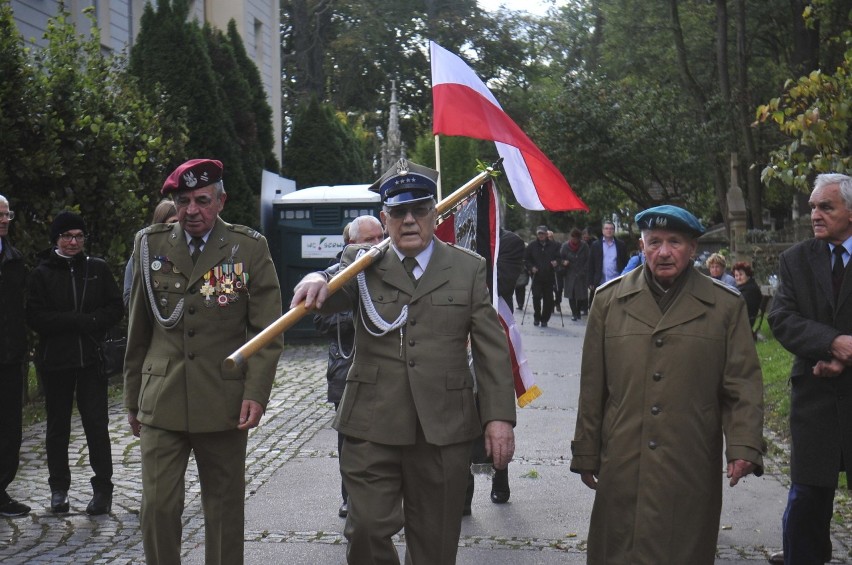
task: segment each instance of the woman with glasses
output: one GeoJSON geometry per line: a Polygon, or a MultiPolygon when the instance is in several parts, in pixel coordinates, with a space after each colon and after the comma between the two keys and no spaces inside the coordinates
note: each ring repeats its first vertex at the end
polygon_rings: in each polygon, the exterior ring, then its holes
{"type": "Polygon", "coordinates": [[[52,247],[39,255],[40,262],[31,274],[28,286],[27,320],[39,337],[35,360],[42,377],[47,415],[46,447],[51,495],[51,510],[56,513],[68,512],[70,507],[68,497],[71,481],[68,452],[72,409],[75,393],[88,447],[90,463],[95,475],[91,480],[93,496],[86,510],[91,516],[110,513],[113,489],[111,449],[108,428],[108,409],[107,378],[102,374],[99,349],[106,331],[122,318],[124,310],[120,290],[106,263],[100,258],[88,257],[83,251],[86,238],[84,221],[79,215],[65,211],[56,216],[50,228],[52,247]]]}

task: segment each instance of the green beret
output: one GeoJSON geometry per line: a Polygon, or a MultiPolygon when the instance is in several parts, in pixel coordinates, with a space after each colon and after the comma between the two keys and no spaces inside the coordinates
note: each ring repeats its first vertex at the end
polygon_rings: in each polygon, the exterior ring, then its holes
{"type": "Polygon", "coordinates": [[[697,218],[685,209],[676,206],[668,205],[661,205],[641,211],[635,216],[635,220],[640,230],[648,230],[661,229],[685,233],[695,237],[702,235],[706,231],[697,218]]]}

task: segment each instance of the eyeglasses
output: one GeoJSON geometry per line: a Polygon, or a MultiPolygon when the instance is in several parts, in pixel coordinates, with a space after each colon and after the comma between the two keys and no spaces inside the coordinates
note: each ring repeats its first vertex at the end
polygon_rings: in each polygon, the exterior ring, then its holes
{"type": "Polygon", "coordinates": [[[86,238],[85,234],[77,234],[63,233],[58,237],[64,242],[70,242],[74,240],[78,242],[84,242],[86,238]]]}
{"type": "Polygon", "coordinates": [[[10,221],[14,219],[15,217],[15,212],[10,210],[6,212],[0,212],[0,220],[5,219],[9,220],[10,221]]]}
{"type": "Polygon", "coordinates": [[[410,212],[414,218],[425,218],[434,208],[433,206],[421,205],[422,206],[406,207],[393,207],[387,208],[387,212],[390,217],[394,219],[404,219],[410,212]]]}

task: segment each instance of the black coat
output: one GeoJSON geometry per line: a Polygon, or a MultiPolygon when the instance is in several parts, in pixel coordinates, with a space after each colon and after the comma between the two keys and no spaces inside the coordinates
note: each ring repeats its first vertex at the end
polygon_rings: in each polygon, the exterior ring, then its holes
{"type": "Polygon", "coordinates": [[[533,266],[537,269],[534,280],[554,282],[555,270],[551,263],[559,260],[559,244],[551,240],[546,240],[542,243],[537,238],[528,244],[525,251],[524,262],[528,272],[532,273],[533,266]]]}
{"type": "Polygon", "coordinates": [[[791,476],[793,482],[835,489],[843,460],[847,470],[852,468],[852,368],[848,367],[836,378],[814,378],[812,368],[820,360],[830,361],[830,345],[837,336],[852,334],[852,267],[848,265],[839,297],[836,303],[833,295],[830,271],[831,265],[828,245],[823,241],[811,239],[794,246],[780,255],[780,285],[773,299],[768,318],[773,336],[795,356],[791,372],[790,428],[792,437],[791,476]]]}
{"type": "Polygon", "coordinates": [[[749,278],[745,284],[736,286],[745,300],[747,305],[747,310],[750,323],[753,326],[762,301],[762,291],[753,278],[749,278]]]}
{"type": "Polygon", "coordinates": [[[69,259],[58,256],[53,249],[40,254],[40,264],[31,272],[28,284],[27,320],[30,327],[40,336],[35,359],[41,370],[59,370],[94,366],[99,363],[98,348],[107,330],[120,321],[124,313],[122,294],[106,263],[100,258],[88,257],[82,252],[69,259]]]}
{"type": "Polygon", "coordinates": [[[498,295],[505,298],[507,303],[511,304],[511,297],[514,291],[519,276],[524,269],[524,262],[525,244],[521,237],[510,231],[501,228],[500,235],[500,247],[497,262],[497,279],[498,295]]]}
{"type": "Polygon", "coordinates": [[[27,352],[27,339],[25,325],[24,293],[26,285],[27,270],[21,253],[11,245],[7,238],[2,239],[3,248],[0,254],[0,364],[9,364],[20,363],[25,359],[27,352]]]}

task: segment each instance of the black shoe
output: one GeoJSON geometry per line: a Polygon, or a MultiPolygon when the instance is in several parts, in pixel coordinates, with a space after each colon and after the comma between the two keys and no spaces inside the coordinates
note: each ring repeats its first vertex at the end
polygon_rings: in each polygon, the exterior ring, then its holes
{"type": "Polygon", "coordinates": [[[92,515],[102,515],[107,514],[111,511],[112,493],[95,492],[92,499],[86,509],[87,514],[92,515]]]}
{"type": "Polygon", "coordinates": [[[539,326],[540,322],[536,320],[535,322],[534,320],[534,326],[539,326]]]}
{"type": "Polygon", "coordinates": [[[7,517],[18,517],[27,515],[31,511],[31,507],[11,499],[7,503],[0,505],[0,516],[7,517]]]}
{"type": "Polygon", "coordinates": [[[343,502],[339,509],[338,514],[338,516],[342,518],[346,518],[348,515],[348,504],[347,502],[343,502]]]}
{"type": "Polygon", "coordinates": [[[70,510],[67,491],[63,490],[54,490],[51,495],[51,511],[55,513],[66,513],[70,510]]]}
{"type": "Polygon", "coordinates": [[[555,306],[555,310],[559,313],[561,313],[561,305],[557,304],[555,306]]]}
{"type": "Polygon", "coordinates": [[[579,317],[577,316],[572,316],[571,319],[571,321],[578,321],[579,319],[579,317]]]}
{"type": "Polygon", "coordinates": [[[502,504],[507,502],[510,497],[510,489],[508,481],[508,469],[501,470],[495,470],[495,473],[492,479],[492,488],[490,497],[492,502],[496,504],[502,504]]]}
{"type": "Polygon", "coordinates": [[[540,324],[542,328],[546,328],[547,326],[547,322],[541,322],[541,324],[540,324]]]}
{"type": "Polygon", "coordinates": [[[784,558],[783,551],[773,553],[768,556],[768,562],[775,565],[784,565],[784,558]]]}

